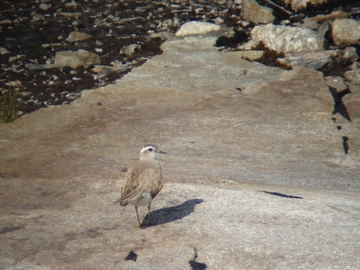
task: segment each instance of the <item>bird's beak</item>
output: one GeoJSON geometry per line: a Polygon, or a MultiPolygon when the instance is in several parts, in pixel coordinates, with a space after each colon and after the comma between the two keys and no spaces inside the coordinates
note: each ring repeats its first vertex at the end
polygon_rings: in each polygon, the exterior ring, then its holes
{"type": "Polygon", "coordinates": [[[167,152],[161,151],[157,152],[160,154],[167,154],[167,152]]]}

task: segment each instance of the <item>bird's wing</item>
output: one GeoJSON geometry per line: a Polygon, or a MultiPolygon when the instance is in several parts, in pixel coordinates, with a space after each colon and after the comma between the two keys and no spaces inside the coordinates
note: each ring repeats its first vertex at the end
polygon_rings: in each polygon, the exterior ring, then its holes
{"type": "Polygon", "coordinates": [[[163,185],[163,181],[161,171],[157,168],[153,166],[148,166],[142,163],[130,169],[125,176],[123,180],[121,191],[121,197],[117,200],[121,205],[125,205],[134,198],[140,194],[148,192],[152,193],[151,194],[154,198],[161,189],[163,185]]]}

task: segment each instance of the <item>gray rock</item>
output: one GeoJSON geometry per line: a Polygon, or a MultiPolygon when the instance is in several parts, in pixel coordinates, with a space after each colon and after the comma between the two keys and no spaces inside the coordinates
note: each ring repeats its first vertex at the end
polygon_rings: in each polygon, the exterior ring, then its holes
{"type": "Polygon", "coordinates": [[[300,28],[288,26],[268,24],[267,25],[255,26],[251,32],[252,39],[247,43],[240,46],[240,49],[249,50],[257,46],[262,42],[266,47],[279,53],[308,51],[316,51],[323,50],[324,46],[324,39],[318,35],[315,31],[307,28],[300,28]]]}
{"type": "Polygon", "coordinates": [[[120,50],[120,54],[125,54],[130,56],[130,55],[134,54],[136,50],[140,50],[141,49],[141,45],[139,44],[130,44],[132,45],[125,46],[120,50]]]}
{"type": "Polygon", "coordinates": [[[99,65],[95,65],[95,67],[91,70],[98,74],[98,78],[102,78],[108,75],[108,74],[116,72],[117,73],[124,72],[125,70],[129,70],[131,69],[131,65],[127,63],[125,64],[117,60],[113,62],[112,61],[112,66],[99,65]]]}
{"type": "Polygon", "coordinates": [[[331,76],[330,76],[325,77],[325,78],[327,85],[335,89],[338,93],[348,88],[346,84],[344,82],[342,77],[338,76],[335,77],[331,76]]]}
{"type": "Polygon", "coordinates": [[[96,65],[101,63],[101,59],[99,55],[92,53],[88,52],[85,50],[80,49],[77,51],[60,51],[56,52],[54,60],[54,64],[25,64],[26,69],[48,69],[66,67],[66,66],[74,68],[81,66],[87,66],[96,65]]]}
{"type": "Polygon", "coordinates": [[[348,18],[348,14],[345,12],[341,10],[337,10],[327,14],[323,14],[317,15],[313,17],[307,18],[304,19],[304,23],[311,22],[316,22],[321,23],[327,20],[331,20],[342,19],[348,18]]]}
{"type": "Polygon", "coordinates": [[[278,58],[278,62],[284,65],[291,67],[299,67],[299,66],[312,69],[317,69],[333,61],[333,57],[335,57],[338,53],[339,55],[339,51],[317,51],[313,52],[309,51],[304,51],[306,52],[301,52],[285,53],[285,57],[283,58],[278,58]]]}
{"type": "Polygon", "coordinates": [[[264,51],[256,50],[252,50],[248,51],[241,51],[231,52],[232,55],[246,59],[250,60],[251,61],[255,61],[259,59],[264,55],[264,51]]]}
{"type": "Polygon", "coordinates": [[[332,27],[332,36],[334,43],[338,46],[346,46],[351,45],[360,44],[360,23],[352,19],[340,19],[334,21],[332,27]]]}
{"type": "Polygon", "coordinates": [[[351,70],[347,71],[344,73],[344,77],[350,81],[351,82],[355,84],[360,84],[360,69],[354,69],[356,70],[351,70]]]}
{"type": "Polygon", "coordinates": [[[242,6],[241,15],[242,19],[249,21],[256,24],[264,24],[269,23],[275,20],[276,19],[271,8],[261,6],[255,1],[257,0],[243,0],[242,2],[242,6]]]}
{"type": "Polygon", "coordinates": [[[343,52],[342,58],[344,59],[348,59],[352,61],[353,62],[357,61],[359,57],[357,53],[357,51],[355,47],[346,47],[343,52]]]}
{"type": "Polygon", "coordinates": [[[81,66],[87,66],[99,64],[101,63],[101,58],[97,54],[91,53],[85,50],[80,49],[77,51],[62,51],[56,52],[54,60],[54,65],[60,67],[68,66],[74,68],[81,66]]]}

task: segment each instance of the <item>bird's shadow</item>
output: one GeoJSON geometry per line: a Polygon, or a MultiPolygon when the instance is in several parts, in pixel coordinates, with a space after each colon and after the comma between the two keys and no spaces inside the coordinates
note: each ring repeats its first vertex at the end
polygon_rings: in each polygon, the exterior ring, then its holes
{"type": "Polygon", "coordinates": [[[204,201],[201,199],[192,199],[186,201],[180,205],[171,207],[164,208],[153,211],[150,212],[151,221],[150,224],[147,223],[148,219],[148,215],[145,216],[142,222],[141,228],[144,228],[172,222],[176,220],[179,220],[193,212],[196,205],[201,203],[204,201]]]}

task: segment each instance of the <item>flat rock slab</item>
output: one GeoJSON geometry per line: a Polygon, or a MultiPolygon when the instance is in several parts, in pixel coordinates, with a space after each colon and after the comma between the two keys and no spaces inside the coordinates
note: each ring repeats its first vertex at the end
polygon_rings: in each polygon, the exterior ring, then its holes
{"type": "Polygon", "coordinates": [[[221,53],[212,48],[216,38],[210,36],[201,38],[189,37],[170,39],[163,46],[164,54],[153,58],[127,75],[119,83],[95,90],[85,91],[82,98],[67,106],[42,109],[1,127],[0,186],[1,216],[0,239],[0,268],[11,269],[85,269],[185,269],[199,263],[215,269],[264,268],[356,268],[359,264],[359,216],[360,166],[359,128],[360,115],[354,108],[351,123],[338,114],[333,115],[334,100],[322,75],[318,72],[302,68],[286,71],[243,60],[235,53],[221,53]],[[123,208],[112,203],[118,198],[120,180],[124,174],[121,170],[130,166],[137,158],[141,145],[152,142],[169,154],[160,156],[167,184],[154,202],[153,218],[154,226],[137,228],[134,210],[130,207],[123,208]],[[130,251],[136,253],[137,261],[123,261],[130,251]],[[348,154],[344,154],[344,136],[348,137],[348,154]],[[343,123],[344,128],[338,129],[336,124],[343,123]]]}
{"type": "MultiPolygon", "coordinates": [[[[135,212],[133,207],[121,207],[112,203],[119,195],[114,190],[116,181],[94,181],[86,195],[73,203],[67,209],[61,210],[44,208],[31,211],[13,211],[1,216],[1,224],[7,224],[0,235],[2,248],[0,265],[2,269],[48,269],[56,267],[60,269],[190,269],[189,261],[204,264],[210,269],[295,269],[329,269],[335,266],[344,269],[357,269],[360,249],[359,234],[360,198],[341,192],[327,192],[323,193],[294,189],[282,189],[281,197],[276,189],[263,186],[234,185],[211,186],[167,183],[162,192],[154,201],[151,226],[137,227],[135,212]],[[136,254],[136,261],[125,259],[131,251],[136,254]],[[194,260],[195,249],[198,257],[194,260]]],[[[146,223],[145,208],[141,208],[140,214],[146,223]]]]}

